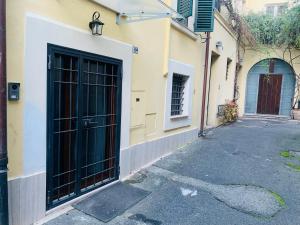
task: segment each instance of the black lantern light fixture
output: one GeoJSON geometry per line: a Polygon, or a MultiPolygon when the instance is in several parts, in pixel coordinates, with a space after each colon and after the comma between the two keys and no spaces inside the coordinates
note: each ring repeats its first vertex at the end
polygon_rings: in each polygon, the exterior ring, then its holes
{"type": "Polygon", "coordinates": [[[100,13],[97,11],[96,11],[93,13],[92,20],[89,24],[89,26],[91,30],[93,35],[100,35],[98,36],[102,35],[102,31],[104,24],[105,23],[101,22],[99,18],[100,18],[100,13]]]}

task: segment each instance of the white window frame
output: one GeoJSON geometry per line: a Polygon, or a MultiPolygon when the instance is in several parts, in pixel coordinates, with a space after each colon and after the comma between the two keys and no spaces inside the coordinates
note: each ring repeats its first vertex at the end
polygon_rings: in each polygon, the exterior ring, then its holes
{"type": "Polygon", "coordinates": [[[171,59],[169,61],[169,65],[168,69],[169,69],[166,85],[165,111],[164,126],[165,131],[174,129],[182,127],[190,126],[192,123],[192,105],[193,101],[194,83],[194,76],[195,70],[193,65],[187,64],[171,59]],[[172,91],[173,77],[174,74],[178,74],[183,75],[187,77],[187,79],[185,83],[183,107],[183,112],[181,115],[171,116],[172,91]]]}

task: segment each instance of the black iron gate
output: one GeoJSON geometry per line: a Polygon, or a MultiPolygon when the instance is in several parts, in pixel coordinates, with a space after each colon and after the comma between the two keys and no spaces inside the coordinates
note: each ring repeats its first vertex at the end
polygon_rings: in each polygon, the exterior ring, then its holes
{"type": "Polygon", "coordinates": [[[47,110],[48,114],[47,123],[47,134],[48,138],[47,143],[48,148],[47,153],[47,209],[52,208],[82,194],[118,179],[119,171],[120,130],[121,118],[121,89],[122,79],[121,74],[122,62],[119,60],[48,44],[48,103],[47,110]]]}

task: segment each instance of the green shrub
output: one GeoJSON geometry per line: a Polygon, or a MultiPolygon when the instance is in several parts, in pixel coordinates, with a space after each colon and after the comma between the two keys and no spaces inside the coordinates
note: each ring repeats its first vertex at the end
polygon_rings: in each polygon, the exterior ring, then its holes
{"type": "Polygon", "coordinates": [[[288,47],[298,49],[300,48],[300,25],[299,21],[300,17],[300,5],[285,11],[282,15],[274,17],[270,15],[261,13],[251,13],[244,17],[245,20],[249,26],[252,33],[258,42],[258,43],[266,45],[272,45],[284,47],[288,47]]]}

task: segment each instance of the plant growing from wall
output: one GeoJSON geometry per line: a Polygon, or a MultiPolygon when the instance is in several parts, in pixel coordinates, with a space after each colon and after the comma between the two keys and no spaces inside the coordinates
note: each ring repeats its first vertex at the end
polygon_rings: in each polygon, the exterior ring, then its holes
{"type": "Polygon", "coordinates": [[[237,39],[237,61],[235,73],[234,86],[234,94],[233,98],[235,102],[239,97],[239,93],[237,84],[238,76],[239,72],[241,68],[241,64],[243,59],[243,55],[245,52],[246,43],[251,46],[255,46],[256,45],[256,41],[243,17],[240,16],[237,10],[233,7],[232,0],[221,0],[221,3],[225,8],[227,12],[227,16],[228,24],[231,25],[232,30],[235,32],[237,39]]]}

